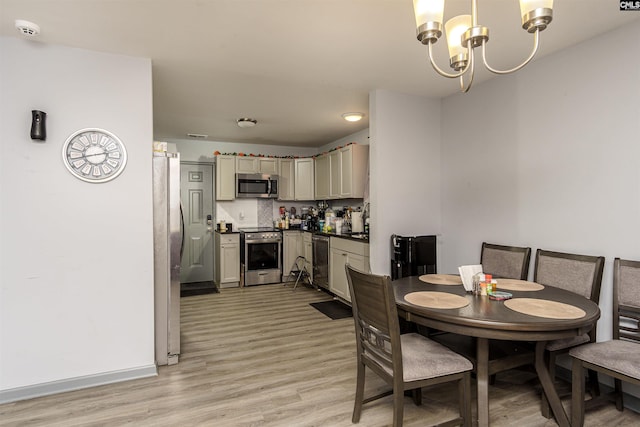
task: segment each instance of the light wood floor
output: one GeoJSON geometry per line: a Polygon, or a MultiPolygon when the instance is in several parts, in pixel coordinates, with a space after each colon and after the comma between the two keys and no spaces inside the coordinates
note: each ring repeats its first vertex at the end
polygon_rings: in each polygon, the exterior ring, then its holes
{"type": "MultiPolygon", "coordinates": [[[[7,426],[238,426],[350,426],[355,386],[355,341],[353,319],[331,320],[310,306],[310,302],[331,300],[327,294],[303,287],[293,292],[290,286],[265,285],[239,289],[223,289],[222,293],[182,298],[182,354],[179,365],[160,368],[158,377],[132,381],[0,405],[0,425],[7,426]]],[[[539,389],[534,376],[530,373],[514,372],[499,375],[495,385],[490,388],[491,426],[555,426],[555,422],[547,420],[539,414],[539,389]]],[[[405,426],[426,426],[443,421],[457,412],[456,389],[446,385],[423,391],[423,406],[417,408],[407,396],[405,407],[405,426]]],[[[627,410],[619,414],[613,405],[608,405],[587,414],[586,426],[640,426],[640,415],[627,410]]],[[[366,405],[359,425],[368,427],[389,425],[392,417],[391,397],[366,405]]],[[[372,392],[386,387],[373,375],[369,375],[367,389],[372,392]]]]}

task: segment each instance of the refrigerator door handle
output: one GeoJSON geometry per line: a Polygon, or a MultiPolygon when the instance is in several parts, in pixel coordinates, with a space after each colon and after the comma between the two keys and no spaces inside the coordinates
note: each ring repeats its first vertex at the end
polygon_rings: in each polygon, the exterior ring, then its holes
{"type": "Polygon", "coordinates": [[[181,232],[181,237],[180,256],[180,260],[182,260],[183,253],[184,249],[185,237],[185,231],[184,214],[182,202],[180,202],[180,212],[181,232]]]}

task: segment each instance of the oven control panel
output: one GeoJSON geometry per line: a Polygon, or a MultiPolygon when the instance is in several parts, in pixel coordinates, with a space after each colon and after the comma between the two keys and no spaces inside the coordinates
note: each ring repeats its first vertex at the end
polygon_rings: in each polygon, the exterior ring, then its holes
{"type": "Polygon", "coordinates": [[[253,241],[258,240],[281,240],[281,233],[279,232],[260,232],[258,233],[245,233],[245,240],[249,240],[253,241]]]}

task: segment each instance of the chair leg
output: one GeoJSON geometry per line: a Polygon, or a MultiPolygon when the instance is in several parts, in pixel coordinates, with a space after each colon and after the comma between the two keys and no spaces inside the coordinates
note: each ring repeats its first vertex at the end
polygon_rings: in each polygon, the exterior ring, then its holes
{"type": "Polygon", "coordinates": [[[585,381],[582,361],[578,359],[572,358],[572,389],[571,412],[571,425],[574,427],[582,427],[584,422],[585,406],[585,381]]]}
{"type": "MultiPolygon", "coordinates": [[[[547,364],[551,380],[555,382],[555,353],[546,351],[545,357],[547,364]]],[[[549,419],[553,417],[553,415],[547,398],[543,390],[541,398],[541,413],[545,418],[549,419]]]]}
{"type": "Polygon", "coordinates": [[[586,372],[588,372],[589,384],[589,390],[592,397],[593,398],[594,398],[600,395],[600,390],[597,371],[595,371],[590,369],[586,372]]]}
{"type": "Polygon", "coordinates": [[[460,415],[463,419],[463,427],[471,427],[472,416],[471,399],[471,377],[470,373],[465,373],[465,375],[460,379],[458,389],[459,387],[459,407],[460,415]]]}
{"type": "Polygon", "coordinates": [[[422,389],[420,388],[416,388],[411,391],[413,403],[417,406],[421,406],[422,402],[422,389]]]}
{"type": "Polygon", "coordinates": [[[352,423],[358,423],[361,415],[364,397],[365,373],[365,365],[360,361],[358,361],[357,372],[357,378],[355,400],[353,413],[352,418],[352,423]]]}
{"type": "Polygon", "coordinates": [[[394,386],[393,395],[393,410],[394,416],[393,423],[393,427],[402,427],[403,423],[404,388],[401,385],[400,387],[394,386]]]}
{"type": "Polygon", "coordinates": [[[614,379],[615,396],[615,400],[616,408],[618,411],[622,411],[624,406],[623,403],[622,382],[620,379],[614,379]]]}

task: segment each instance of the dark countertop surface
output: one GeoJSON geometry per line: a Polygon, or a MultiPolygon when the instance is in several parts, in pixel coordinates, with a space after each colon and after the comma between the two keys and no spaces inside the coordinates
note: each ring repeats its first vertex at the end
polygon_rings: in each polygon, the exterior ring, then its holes
{"type": "Polygon", "coordinates": [[[345,233],[341,234],[320,232],[321,231],[304,230],[295,228],[297,229],[293,229],[281,230],[287,232],[310,232],[315,235],[319,235],[324,236],[341,238],[351,240],[360,241],[365,243],[369,243],[369,239],[368,234],[362,233],[345,233]]]}

